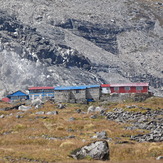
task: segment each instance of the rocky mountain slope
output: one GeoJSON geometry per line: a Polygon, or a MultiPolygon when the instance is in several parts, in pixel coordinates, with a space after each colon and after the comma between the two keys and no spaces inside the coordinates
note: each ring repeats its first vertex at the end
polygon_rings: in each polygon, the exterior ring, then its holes
{"type": "Polygon", "coordinates": [[[131,82],[149,82],[152,89],[159,95],[163,95],[163,62],[163,0],[157,0],[104,0],[81,0],[26,0],[22,1],[18,0],[10,0],[6,1],[0,0],[0,70],[0,88],[7,91],[25,88],[28,86],[51,85],[90,84],[131,82]]]}

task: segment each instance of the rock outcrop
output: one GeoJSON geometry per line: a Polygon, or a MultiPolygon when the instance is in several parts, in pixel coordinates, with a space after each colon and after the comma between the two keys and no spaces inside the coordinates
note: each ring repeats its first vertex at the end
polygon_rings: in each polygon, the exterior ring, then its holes
{"type": "Polygon", "coordinates": [[[116,83],[125,82],[149,82],[152,90],[159,95],[163,95],[162,89],[163,83],[163,67],[162,65],[163,55],[162,51],[163,47],[163,14],[162,10],[163,6],[153,1],[147,0],[142,1],[126,0],[116,1],[112,0],[108,1],[104,0],[92,0],[88,1],[70,0],[63,1],[47,0],[36,1],[26,0],[22,2],[18,0],[0,1],[0,57],[1,55],[0,68],[1,72],[0,77],[0,88],[7,92],[8,91],[20,88],[24,89],[28,86],[40,86],[44,85],[51,86],[61,85],[84,84],[116,83]]]}
{"type": "Polygon", "coordinates": [[[69,155],[75,159],[79,159],[78,160],[80,159],[89,158],[96,160],[109,160],[109,145],[108,145],[107,141],[98,141],[91,143],[88,145],[74,151],[69,155]]]}
{"type": "MultiPolygon", "coordinates": [[[[128,123],[132,125],[124,129],[130,130],[141,129],[147,130],[150,132],[146,134],[137,135],[135,136],[131,135],[131,140],[134,140],[140,142],[146,142],[144,141],[153,142],[162,142],[163,140],[163,120],[161,117],[163,114],[163,109],[152,111],[152,109],[148,108],[140,108],[146,112],[143,113],[139,112],[125,111],[122,109],[115,108],[113,112],[104,113],[104,112],[100,115],[106,116],[106,119],[111,120],[113,120],[122,123],[128,123]]],[[[135,106],[129,106],[133,108],[135,106]]]]}

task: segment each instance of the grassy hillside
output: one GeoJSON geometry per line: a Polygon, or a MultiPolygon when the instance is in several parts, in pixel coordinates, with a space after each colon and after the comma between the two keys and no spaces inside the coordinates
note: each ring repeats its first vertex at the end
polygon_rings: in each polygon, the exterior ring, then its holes
{"type": "MultiPolygon", "coordinates": [[[[86,114],[89,105],[71,104],[66,104],[65,109],[58,109],[57,104],[50,102],[46,102],[42,108],[38,109],[34,108],[26,112],[22,112],[18,110],[6,111],[0,111],[0,116],[4,114],[4,118],[0,118],[0,162],[21,162],[19,163],[30,162],[77,162],[68,156],[72,150],[94,141],[91,137],[95,135],[95,132],[106,131],[108,136],[111,139],[108,141],[110,148],[110,163],[137,163],[135,162],[144,163],[162,162],[160,161],[155,161],[157,156],[163,155],[163,143],[147,142],[140,143],[130,140],[130,136],[149,132],[150,131],[134,130],[125,130],[124,127],[130,125],[107,120],[98,114],[96,119],[90,118],[91,114],[86,114]],[[37,112],[42,111],[46,112],[55,110],[60,113],[57,115],[36,114],[37,112]],[[77,113],[76,109],[81,109],[83,113],[77,113]],[[73,122],[69,119],[73,117],[73,122]]],[[[149,107],[155,110],[163,108],[163,98],[151,98],[142,103],[136,103],[130,102],[121,104],[115,103],[101,104],[103,103],[92,103],[91,105],[101,106],[108,109],[109,112],[115,108],[124,108],[128,109],[124,106],[131,105],[149,107]]],[[[0,109],[8,106],[9,105],[2,102],[0,104],[0,109]]],[[[91,160],[78,161],[81,162],[96,162],[91,160]]],[[[137,112],[140,110],[135,108],[135,110],[127,110],[137,112]]],[[[95,161],[99,163],[100,161],[95,161]]]]}

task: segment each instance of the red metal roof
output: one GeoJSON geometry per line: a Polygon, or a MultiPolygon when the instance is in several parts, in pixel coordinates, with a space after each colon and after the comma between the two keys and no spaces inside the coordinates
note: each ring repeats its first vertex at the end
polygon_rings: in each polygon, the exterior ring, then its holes
{"type": "Polygon", "coordinates": [[[132,87],[133,85],[133,87],[138,86],[147,86],[148,88],[149,84],[150,83],[126,83],[122,84],[118,83],[120,84],[110,84],[110,87],[121,87],[128,86],[132,87]]]}
{"type": "Polygon", "coordinates": [[[110,84],[101,84],[101,87],[110,87],[110,84]]]}
{"type": "Polygon", "coordinates": [[[138,86],[149,86],[149,83],[121,83],[123,84],[119,83],[117,84],[101,84],[101,87],[123,87],[128,86],[132,87],[133,85],[133,87],[138,86]]]}
{"type": "Polygon", "coordinates": [[[28,90],[36,90],[45,89],[43,90],[48,89],[54,89],[54,87],[29,87],[28,90]]]}
{"type": "Polygon", "coordinates": [[[2,101],[6,102],[10,102],[10,99],[6,97],[1,99],[3,100],[2,101]]]}

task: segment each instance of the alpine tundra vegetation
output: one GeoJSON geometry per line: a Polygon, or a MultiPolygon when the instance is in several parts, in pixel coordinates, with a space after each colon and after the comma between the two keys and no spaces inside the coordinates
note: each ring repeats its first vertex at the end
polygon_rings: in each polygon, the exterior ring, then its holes
{"type": "Polygon", "coordinates": [[[52,100],[44,102],[36,99],[30,102],[28,101],[20,103],[8,104],[4,102],[0,102],[0,162],[4,163],[17,162],[21,163],[30,162],[46,163],[63,162],[78,162],[73,160],[78,158],[80,163],[80,159],[84,159],[82,162],[95,162],[99,163],[103,160],[110,163],[161,163],[163,155],[163,132],[162,128],[163,122],[163,98],[152,97],[142,102],[137,102],[127,101],[122,103],[100,102],[95,102],[88,105],[84,104],[56,103],[52,100]]]}

